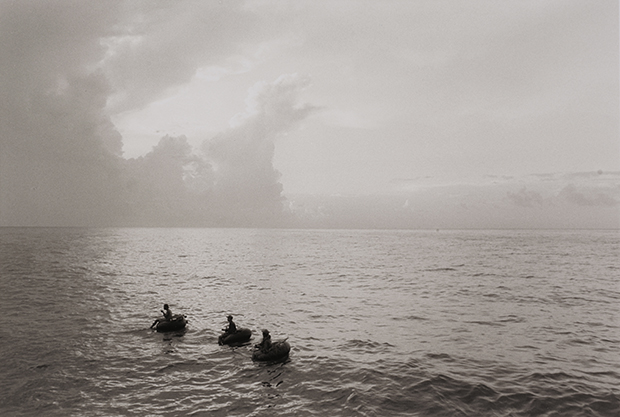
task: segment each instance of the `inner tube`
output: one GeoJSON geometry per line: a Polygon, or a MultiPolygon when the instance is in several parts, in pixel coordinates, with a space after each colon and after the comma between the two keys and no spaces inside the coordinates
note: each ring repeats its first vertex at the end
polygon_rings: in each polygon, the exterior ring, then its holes
{"type": "Polygon", "coordinates": [[[158,322],[156,328],[157,332],[163,332],[176,331],[185,328],[187,321],[183,314],[178,314],[173,316],[171,320],[162,320],[158,322]]]}
{"type": "Polygon", "coordinates": [[[231,334],[229,333],[224,333],[218,337],[218,345],[232,345],[245,343],[249,341],[252,335],[252,331],[247,328],[239,328],[236,332],[231,334]]]}
{"type": "Polygon", "coordinates": [[[288,342],[284,341],[278,341],[273,343],[270,349],[266,352],[264,352],[259,349],[255,349],[252,355],[252,360],[265,362],[266,361],[278,361],[286,359],[288,357],[290,350],[290,346],[288,342]]]}

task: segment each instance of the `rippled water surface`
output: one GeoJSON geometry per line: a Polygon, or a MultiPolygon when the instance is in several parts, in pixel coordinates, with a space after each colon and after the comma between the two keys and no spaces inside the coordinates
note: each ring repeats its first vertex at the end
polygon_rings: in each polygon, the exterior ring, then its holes
{"type": "Polygon", "coordinates": [[[620,416],[620,241],[618,231],[327,231],[222,229],[72,229],[0,228],[0,298],[4,317],[0,331],[0,415],[7,416],[274,416],[620,416]],[[253,363],[250,345],[238,347],[218,346],[217,339],[230,313],[239,327],[251,328],[258,343],[260,329],[269,328],[274,340],[287,338],[292,348],[289,360],[278,364],[253,363]],[[174,312],[186,314],[190,323],[184,332],[163,334],[148,329],[165,302],[174,312]]]}

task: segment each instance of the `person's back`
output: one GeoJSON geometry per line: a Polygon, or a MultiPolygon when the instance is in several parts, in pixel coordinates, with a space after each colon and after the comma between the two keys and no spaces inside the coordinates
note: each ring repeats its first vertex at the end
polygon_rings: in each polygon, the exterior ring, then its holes
{"type": "Polygon", "coordinates": [[[262,352],[266,352],[270,349],[272,344],[271,341],[271,337],[268,330],[264,330],[262,331],[263,335],[263,338],[259,345],[259,347],[262,352]]]}
{"type": "Polygon", "coordinates": [[[169,308],[168,304],[164,304],[164,310],[162,310],[165,320],[169,321],[172,320],[172,316],[173,316],[172,312],[169,308]]]}
{"type": "Polygon", "coordinates": [[[233,334],[237,332],[237,329],[235,324],[233,321],[233,317],[229,315],[227,318],[229,324],[225,331],[229,334],[233,334]]]}

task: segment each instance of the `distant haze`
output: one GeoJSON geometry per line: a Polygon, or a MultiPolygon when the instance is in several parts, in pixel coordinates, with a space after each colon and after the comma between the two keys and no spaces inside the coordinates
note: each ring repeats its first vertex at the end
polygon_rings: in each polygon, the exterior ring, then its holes
{"type": "Polygon", "coordinates": [[[335,0],[331,1],[20,1],[0,0],[0,226],[130,226],[399,228],[620,228],[619,10],[617,1],[376,1],[335,0]]]}

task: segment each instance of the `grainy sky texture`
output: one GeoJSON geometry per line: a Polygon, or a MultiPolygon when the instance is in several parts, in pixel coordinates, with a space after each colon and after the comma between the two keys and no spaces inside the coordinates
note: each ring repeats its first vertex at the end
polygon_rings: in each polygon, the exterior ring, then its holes
{"type": "Polygon", "coordinates": [[[0,0],[0,226],[207,226],[415,228],[620,228],[619,18],[618,1],[531,0],[331,1],[156,1],[20,1],[0,0]]]}

